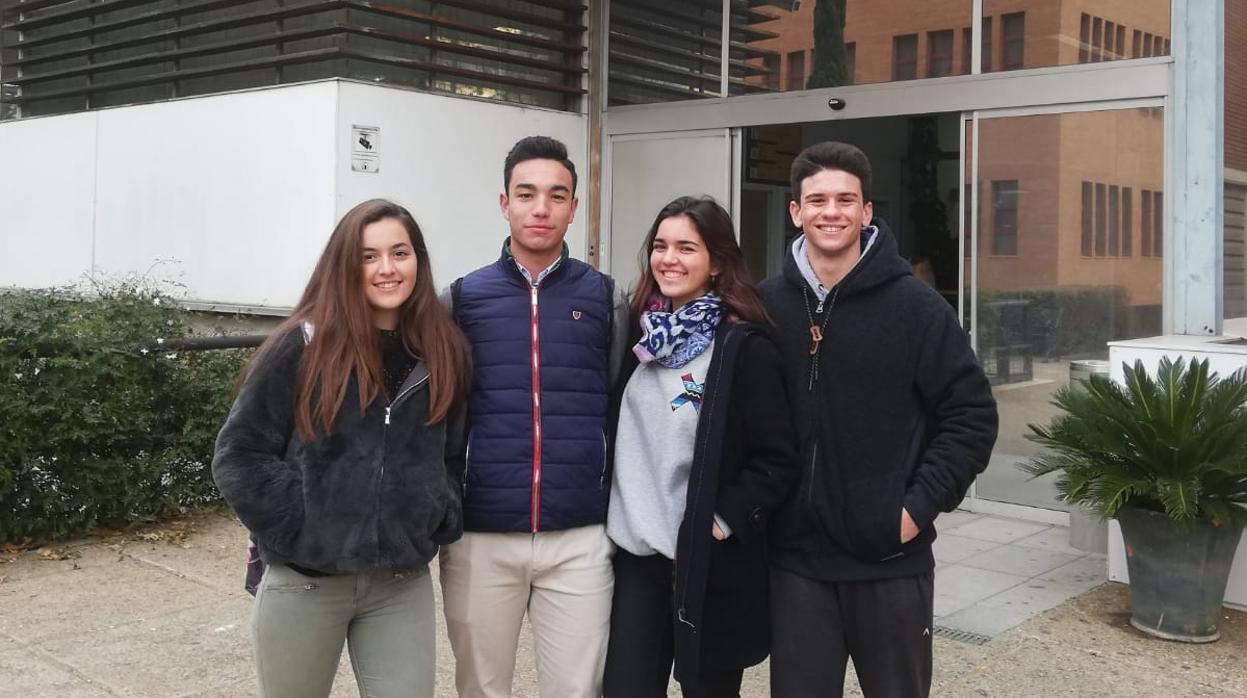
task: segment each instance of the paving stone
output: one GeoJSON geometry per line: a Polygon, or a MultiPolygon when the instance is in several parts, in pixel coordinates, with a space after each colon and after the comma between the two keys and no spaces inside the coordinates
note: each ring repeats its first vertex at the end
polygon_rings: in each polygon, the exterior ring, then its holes
{"type": "Polygon", "coordinates": [[[946,533],[954,533],[957,528],[972,522],[982,519],[985,515],[966,511],[956,510],[952,512],[939,514],[935,521],[935,526],[941,537],[946,533]]]}
{"type": "Polygon", "coordinates": [[[1089,553],[1086,551],[1075,548],[1069,544],[1070,531],[1068,527],[1060,526],[1054,526],[1046,530],[1017,540],[1011,544],[1026,547],[1031,547],[1081,557],[1089,553]]]}
{"type": "Polygon", "coordinates": [[[967,607],[1018,584],[1027,581],[1027,577],[986,570],[971,568],[960,565],[950,565],[936,569],[934,595],[934,615],[938,618],[967,607]]]}
{"type": "Polygon", "coordinates": [[[955,535],[1000,543],[1010,543],[1046,530],[1051,527],[1047,525],[992,516],[985,516],[980,519],[958,527],[955,535]]]}
{"type": "Polygon", "coordinates": [[[130,695],[152,698],[170,698],[218,686],[231,686],[254,675],[249,623],[250,603],[226,598],[176,613],[82,633],[51,638],[40,643],[40,648],[89,678],[122,689],[130,695]],[[203,657],[212,657],[214,661],[204,662],[203,657]]]}
{"type": "Polygon", "coordinates": [[[119,695],[105,687],[84,678],[40,655],[37,651],[26,648],[7,637],[0,641],[0,698],[30,698],[34,696],[46,696],[60,698],[115,698],[119,695]]]}
{"type": "Polygon", "coordinates": [[[141,619],[149,620],[174,613],[221,596],[192,582],[150,568],[128,559],[119,559],[114,553],[95,559],[81,558],[76,569],[65,569],[59,574],[27,578],[0,584],[0,631],[28,643],[69,634],[76,635],[141,619]]]}
{"type": "Polygon", "coordinates": [[[937,564],[948,564],[957,563],[968,558],[1000,546],[998,543],[959,536],[952,534],[942,534],[937,537],[932,547],[937,564]]]}
{"type": "Polygon", "coordinates": [[[1028,548],[1011,544],[997,547],[962,560],[960,564],[969,567],[984,569],[1027,577],[1031,577],[1042,574],[1077,560],[1082,556],[1054,552],[1038,548],[1028,548]]]}

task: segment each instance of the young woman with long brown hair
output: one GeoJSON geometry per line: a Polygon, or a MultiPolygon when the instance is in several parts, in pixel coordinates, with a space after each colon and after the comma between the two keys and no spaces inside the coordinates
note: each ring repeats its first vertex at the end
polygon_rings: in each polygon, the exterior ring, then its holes
{"type": "Polygon", "coordinates": [[[462,418],[469,373],[466,341],[436,297],[426,243],[409,211],[389,201],[370,200],[356,206],[339,221],[291,317],[277,328],[244,370],[238,396],[217,441],[212,473],[225,499],[251,533],[267,566],[256,597],[253,624],[260,689],[265,698],[329,696],[344,642],[348,646],[360,693],[368,698],[434,695],[434,604],[427,564],[441,545],[457,539],[461,532],[462,418]]]}
{"type": "Polygon", "coordinates": [[[671,667],[687,698],[738,696],[743,670],[763,660],[769,651],[767,573],[764,549],[766,515],[780,503],[800,474],[779,357],[766,333],[767,315],[752,283],[728,213],[710,198],[681,197],[661,209],[641,249],[647,261],[633,291],[634,359],[625,369],[616,398],[617,426],[607,532],[618,547],[614,560],[615,584],[605,679],[605,698],[655,698],[666,696],[671,667]]]}

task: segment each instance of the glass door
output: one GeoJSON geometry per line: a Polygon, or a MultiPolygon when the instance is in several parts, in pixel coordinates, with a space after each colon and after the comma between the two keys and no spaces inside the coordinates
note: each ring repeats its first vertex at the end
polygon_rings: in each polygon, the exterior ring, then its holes
{"type": "Polygon", "coordinates": [[[609,194],[606,210],[608,238],[603,268],[629,287],[642,270],[641,245],[654,219],[663,206],[681,195],[712,196],[733,214],[736,173],[736,132],[727,128],[634,135],[612,136],[609,140],[608,180],[604,188],[609,194]]]}
{"type": "Polygon", "coordinates": [[[993,385],[1002,421],[990,467],[978,479],[972,496],[979,500],[1062,510],[1051,477],[1033,481],[1017,467],[1039,452],[1027,438],[1030,424],[1046,424],[1057,412],[1051,401],[1056,391],[1070,383],[1071,376],[1108,359],[1108,341],[1162,334],[1165,148],[1163,100],[1155,99],[1045,109],[985,111],[967,114],[963,191],[963,269],[968,307],[962,306],[979,357],[993,385]]]}

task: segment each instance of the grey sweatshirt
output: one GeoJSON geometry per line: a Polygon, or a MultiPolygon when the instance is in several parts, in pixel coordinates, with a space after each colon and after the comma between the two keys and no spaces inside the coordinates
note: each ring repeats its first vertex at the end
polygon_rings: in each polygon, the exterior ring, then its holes
{"type": "Polygon", "coordinates": [[[712,343],[699,357],[679,368],[665,368],[656,361],[639,366],[626,384],[621,406],[615,449],[614,469],[607,523],[607,534],[616,544],[634,555],[645,556],[657,553],[669,558],[674,558],[679,527],[683,518],[702,392],[714,347],[712,343]]]}

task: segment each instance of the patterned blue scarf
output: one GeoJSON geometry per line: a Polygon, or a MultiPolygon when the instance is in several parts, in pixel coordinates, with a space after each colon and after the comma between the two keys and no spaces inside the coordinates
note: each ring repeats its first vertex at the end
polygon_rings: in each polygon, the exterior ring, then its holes
{"type": "Polygon", "coordinates": [[[633,348],[634,353],[642,364],[657,360],[662,366],[669,368],[679,368],[696,358],[712,344],[715,330],[723,317],[722,301],[716,293],[710,292],[689,302],[675,312],[666,311],[670,306],[669,300],[664,298],[657,302],[651,302],[650,309],[642,313],[640,321],[643,332],[642,338],[633,348]]]}

